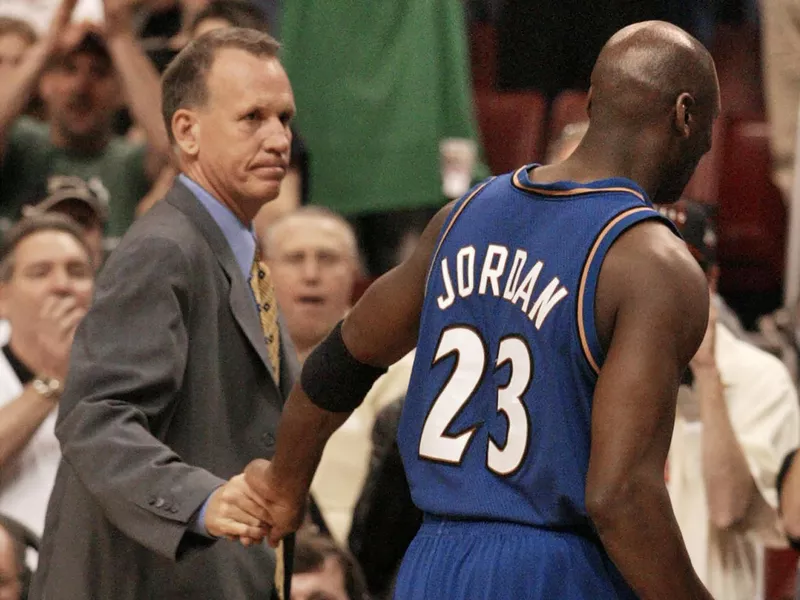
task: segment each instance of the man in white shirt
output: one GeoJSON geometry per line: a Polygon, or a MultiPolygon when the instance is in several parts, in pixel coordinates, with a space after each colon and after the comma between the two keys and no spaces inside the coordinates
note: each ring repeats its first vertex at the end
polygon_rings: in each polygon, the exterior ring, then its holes
{"type": "Polygon", "coordinates": [[[24,219],[7,233],[0,259],[0,317],[7,319],[11,327],[10,338],[0,353],[0,513],[11,517],[41,536],[43,530],[47,505],[61,456],[54,430],[57,405],[67,371],[70,350],[75,329],[87,311],[92,296],[94,271],[90,252],[79,226],[61,215],[42,215],[24,219]]]}
{"type": "MultiPolygon", "coordinates": [[[[668,460],[668,486],[675,514],[695,569],[714,597],[729,600],[751,600],[762,596],[764,546],[785,546],[777,508],[778,502],[775,481],[784,455],[798,444],[800,433],[800,414],[796,392],[788,371],[777,358],[736,337],[718,318],[718,304],[712,301],[707,335],[691,363],[685,382],[679,390],[675,429],[668,460]]],[[[678,212],[671,216],[707,275],[713,300],[716,296],[717,267],[715,263],[714,236],[702,206],[688,202],[678,205],[678,212]]]]}
{"type": "MultiPolygon", "coordinates": [[[[304,207],[278,220],[260,236],[275,289],[277,301],[291,335],[301,362],[344,316],[350,308],[353,285],[359,271],[357,242],[352,226],[342,217],[328,209],[317,207],[304,207]]],[[[312,493],[332,537],[342,544],[346,544],[356,503],[366,478],[372,448],[371,435],[376,416],[383,407],[406,394],[414,356],[410,354],[394,365],[375,384],[364,402],[332,436],[327,444],[311,488],[312,493]]]]}

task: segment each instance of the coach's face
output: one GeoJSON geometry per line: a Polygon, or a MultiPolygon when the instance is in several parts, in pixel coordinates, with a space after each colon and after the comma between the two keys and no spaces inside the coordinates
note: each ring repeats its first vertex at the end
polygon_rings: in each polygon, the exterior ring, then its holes
{"type": "Polygon", "coordinates": [[[260,57],[239,49],[228,48],[219,50],[208,74],[206,82],[208,92],[206,105],[195,112],[196,161],[213,190],[239,217],[249,223],[263,204],[277,197],[283,179],[289,164],[291,136],[290,123],[295,111],[293,93],[287,76],[279,61],[272,57],[260,57]]]}

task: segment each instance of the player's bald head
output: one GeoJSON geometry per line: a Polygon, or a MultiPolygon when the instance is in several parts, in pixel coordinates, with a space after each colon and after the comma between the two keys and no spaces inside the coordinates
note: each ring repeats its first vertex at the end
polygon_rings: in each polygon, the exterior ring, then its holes
{"type": "Polygon", "coordinates": [[[715,114],[718,110],[718,84],[713,60],[709,52],[700,42],[678,27],[662,21],[647,21],[625,27],[610,38],[601,51],[592,73],[592,118],[604,119],[618,117],[647,119],[662,112],[665,107],[670,107],[681,94],[688,94],[694,102],[707,107],[715,114]]]}
{"type": "Polygon", "coordinates": [[[719,112],[719,89],[713,59],[700,42],[678,27],[665,22],[648,21],[625,27],[610,38],[601,51],[592,74],[589,101],[590,124],[584,140],[575,153],[584,164],[595,165],[600,160],[613,165],[611,171],[626,173],[641,184],[654,203],[671,203],[678,199],[701,158],[711,148],[713,123],[719,112]]]}

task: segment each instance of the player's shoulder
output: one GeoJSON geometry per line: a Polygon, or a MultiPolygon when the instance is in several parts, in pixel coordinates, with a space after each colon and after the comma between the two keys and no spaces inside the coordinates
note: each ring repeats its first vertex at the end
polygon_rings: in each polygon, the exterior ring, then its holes
{"type": "Polygon", "coordinates": [[[655,335],[667,335],[679,356],[689,360],[699,345],[706,330],[709,296],[707,280],[697,261],[693,258],[685,244],[667,225],[656,220],[648,220],[639,223],[622,234],[608,252],[601,269],[595,301],[597,328],[606,345],[621,332],[639,331],[643,328],[655,335]]]}
{"type": "Polygon", "coordinates": [[[705,288],[706,279],[698,263],[691,254],[685,242],[662,221],[654,218],[642,221],[621,234],[608,253],[608,258],[612,263],[617,262],[625,269],[630,269],[631,275],[652,278],[663,276],[667,281],[675,281],[695,284],[705,288]]]}
{"type": "Polygon", "coordinates": [[[659,306],[665,315],[685,313],[685,317],[697,316],[695,320],[703,327],[707,317],[708,295],[708,284],[704,273],[684,242],[663,222],[654,219],[643,221],[632,227],[621,235],[608,252],[601,273],[601,284],[606,291],[617,299],[615,305],[620,306],[624,303],[641,306],[659,306]]]}

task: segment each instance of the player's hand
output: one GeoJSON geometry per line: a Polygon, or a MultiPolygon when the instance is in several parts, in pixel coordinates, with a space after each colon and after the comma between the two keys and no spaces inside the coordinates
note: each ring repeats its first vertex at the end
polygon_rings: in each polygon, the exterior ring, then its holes
{"type": "Polygon", "coordinates": [[[306,492],[293,494],[282,488],[272,475],[269,461],[262,459],[256,459],[247,466],[244,472],[245,478],[251,489],[255,491],[268,509],[269,515],[266,529],[268,543],[274,548],[282,538],[298,529],[302,524],[306,506],[306,492]]]}
{"type": "Polygon", "coordinates": [[[700,370],[716,367],[715,346],[716,348],[716,327],[718,312],[716,305],[712,296],[709,303],[709,318],[706,332],[703,340],[695,355],[690,362],[690,367],[695,375],[700,370]]]}
{"type": "Polygon", "coordinates": [[[217,537],[226,537],[230,539],[239,539],[245,545],[259,542],[264,538],[266,533],[263,524],[268,521],[269,515],[266,509],[266,505],[246,482],[243,473],[236,476],[212,493],[205,514],[205,526],[210,535],[217,537]]]}

